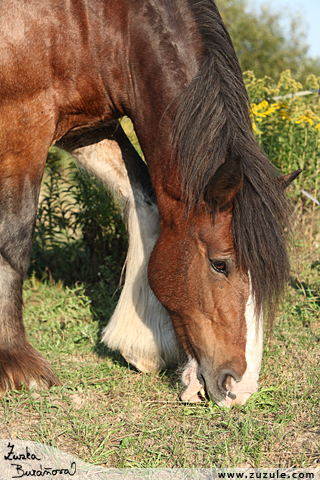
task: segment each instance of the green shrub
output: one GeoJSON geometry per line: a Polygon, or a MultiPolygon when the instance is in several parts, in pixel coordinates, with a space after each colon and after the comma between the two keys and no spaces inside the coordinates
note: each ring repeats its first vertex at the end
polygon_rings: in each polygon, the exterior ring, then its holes
{"type": "Polygon", "coordinates": [[[51,149],[48,158],[41,192],[30,269],[30,273],[34,273],[38,277],[56,281],[62,278],[65,284],[72,284],[76,282],[92,283],[105,278],[112,281],[116,284],[125,259],[127,244],[127,237],[120,206],[111,196],[108,190],[101,185],[93,176],[85,172],[81,172],[71,159],[57,149],[51,149]]]}
{"type": "Polygon", "coordinates": [[[277,87],[273,88],[273,82],[271,78],[256,79],[253,72],[246,72],[244,76],[251,102],[251,111],[254,130],[262,147],[273,164],[284,174],[302,168],[303,172],[296,183],[295,195],[299,194],[301,187],[307,190],[315,196],[317,195],[318,181],[320,170],[319,160],[320,132],[320,101],[318,93],[301,96],[292,96],[300,91],[307,90],[319,90],[319,80],[313,75],[309,76],[304,86],[292,78],[289,69],[281,74],[277,87]]]}

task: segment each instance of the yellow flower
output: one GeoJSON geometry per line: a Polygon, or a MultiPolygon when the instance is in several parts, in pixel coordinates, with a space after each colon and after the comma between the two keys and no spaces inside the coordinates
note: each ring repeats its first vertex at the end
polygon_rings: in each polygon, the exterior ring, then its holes
{"type": "Polygon", "coordinates": [[[278,109],[278,114],[281,118],[283,120],[287,120],[291,121],[292,119],[289,114],[289,107],[287,102],[282,102],[278,104],[279,108],[278,109]]]}
{"type": "MultiPolygon", "coordinates": [[[[320,118],[311,111],[313,110],[307,109],[296,118],[295,122],[296,124],[300,124],[304,123],[308,124],[312,126],[314,123],[315,122],[320,120],[320,118]]],[[[318,126],[314,127],[318,129],[318,126]]]]}
{"type": "Polygon", "coordinates": [[[261,119],[266,117],[272,114],[277,110],[280,108],[278,104],[276,103],[275,103],[270,106],[269,107],[269,103],[265,100],[261,102],[258,105],[254,103],[251,106],[251,116],[253,117],[257,117],[256,119],[257,121],[261,121],[261,119]]]}
{"type": "Polygon", "coordinates": [[[262,134],[262,132],[257,126],[255,122],[252,122],[253,130],[256,135],[258,135],[262,134]]]}
{"type": "Polygon", "coordinates": [[[308,118],[306,115],[302,114],[296,119],[295,123],[297,124],[306,123],[310,123],[308,124],[313,125],[313,123],[312,119],[308,118]]]}

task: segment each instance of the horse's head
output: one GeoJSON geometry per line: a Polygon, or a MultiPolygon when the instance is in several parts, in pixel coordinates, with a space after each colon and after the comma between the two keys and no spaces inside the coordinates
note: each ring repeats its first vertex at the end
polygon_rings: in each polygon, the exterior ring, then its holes
{"type": "Polygon", "coordinates": [[[262,356],[262,319],[255,309],[251,290],[250,275],[239,263],[236,255],[232,225],[232,211],[233,199],[242,186],[243,177],[240,158],[236,157],[225,161],[208,184],[204,203],[185,215],[185,206],[180,200],[167,200],[167,215],[162,214],[161,234],[152,254],[149,264],[149,282],[156,295],[169,312],[178,337],[190,360],[183,374],[183,380],[187,387],[186,391],[182,394],[182,401],[200,401],[198,393],[203,387],[214,401],[227,405],[234,401],[242,405],[252,393],[256,391],[262,356]]]}

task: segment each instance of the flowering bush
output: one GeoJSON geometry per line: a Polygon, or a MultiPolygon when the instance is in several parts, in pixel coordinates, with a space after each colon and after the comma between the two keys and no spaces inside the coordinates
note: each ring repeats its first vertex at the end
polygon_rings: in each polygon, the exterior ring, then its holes
{"type": "Polygon", "coordinates": [[[301,167],[303,171],[296,183],[296,190],[303,188],[316,196],[320,172],[320,97],[318,93],[320,79],[310,74],[304,86],[292,78],[289,69],[281,74],[278,84],[274,88],[272,79],[268,76],[257,80],[253,72],[245,72],[244,77],[251,103],[251,113],[254,131],[261,145],[270,159],[284,175],[301,167]],[[313,93],[308,95],[298,95],[305,90],[317,90],[313,93]]]}

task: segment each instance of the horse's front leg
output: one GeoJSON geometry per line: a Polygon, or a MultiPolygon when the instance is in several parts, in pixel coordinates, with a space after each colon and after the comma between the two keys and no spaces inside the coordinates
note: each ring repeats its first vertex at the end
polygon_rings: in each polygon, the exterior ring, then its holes
{"type": "Polygon", "coordinates": [[[151,253],[158,238],[160,229],[159,214],[147,167],[133,147],[118,123],[112,123],[97,131],[83,135],[79,138],[69,139],[72,145],[62,144],[61,146],[71,151],[78,161],[110,187],[124,204],[129,238],[129,247],[127,256],[125,281],[117,307],[108,325],[104,330],[102,340],[112,349],[119,350],[129,363],[144,372],[155,372],[176,361],[177,355],[177,343],[171,320],[166,311],[150,289],[147,277],[147,267],[151,253]]]}
{"type": "MultiPolygon", "coordinates": [[[[59,383],[49,364],[30,344],[27,340],[22,315],[22,288],[29,262],[36,218],[39,191],[48,148],[50,144],[50,135],[46,127],[43,132],[30,127],[30,130],[13,134],[21,110],[16,110],[15,118],[3,125],[0,131],[1,142],[0,147],[0,393],[13,389],[20,389],[23,383],[28,389],[33,386],[46,387],[59,383]],[[7,124],[11,132],[5,131],[7,124]]],[[[2,119],[7,118],[3,114],[2,119]]]]}

